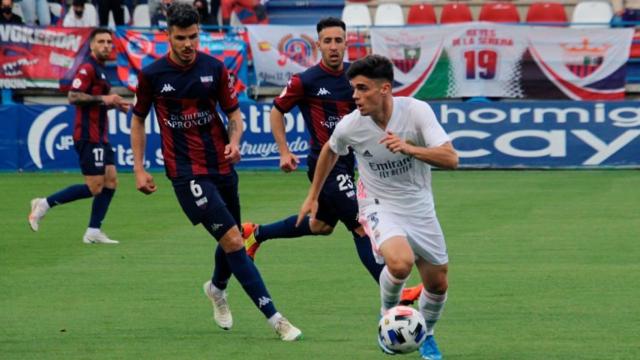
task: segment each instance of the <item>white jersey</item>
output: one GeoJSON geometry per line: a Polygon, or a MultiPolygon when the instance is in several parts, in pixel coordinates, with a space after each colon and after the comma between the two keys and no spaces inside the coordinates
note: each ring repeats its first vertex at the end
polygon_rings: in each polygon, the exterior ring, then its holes
{"type": "MultiPolygon", "coordinates": [[[[358,163],[359,176],[358,187],[358,200],[361,207],[376,202],[391,210],[406,212],[420,212],[424,214],[433,214],[434,208],[431,186],[431,165],[401,153],[393,153],[379,142],[386,133],[368,116],[362,116],[358,109],[344,117],[337,125],[329,141],[330,148],[339,155],[347,155],[349,147],[353,149],[358,163]]],[[[385,129],[418,146],[427,147],[439,146],[450,140],[448,136],[438,122],[432,109],[427,103],[408,97],[393,97],[393,113],[385,129]]]]}

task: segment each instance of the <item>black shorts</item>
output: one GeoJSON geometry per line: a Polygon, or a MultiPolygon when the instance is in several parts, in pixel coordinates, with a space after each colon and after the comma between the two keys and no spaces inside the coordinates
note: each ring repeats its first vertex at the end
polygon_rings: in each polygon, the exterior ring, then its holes
{"type": "Polygon", "coordinates": [[[108,143],[94,143],[84,140],[81,140],[74,142],[74,147],[79,157],[79,164],[83,175],[91,176],[98,175],[105,175],[105,165],[114,165],[114,152],[111,145],[108,143]]]}
{"type": "Polygon", "coordinates": [[[234,171],[232,174],[223,176],[197,177],[173,182],[173,186],[178,200],[183,210],[193,225],[203,224],[214,236],[218,241],[231,228],[240,224],[240,205],[238,193],[238,179],[237,175],[234,171]]]}
{"type": "MultiPolygon", "coordinates": [[[[318,210],[316,215],[316,219],[321,220],[334,228],[339,220],[346,226],[350,232],[361,226],[358,221],[358,206],[353,174],[347,171],[334,168],[327,178],[319,196],[318,203],[318,210]]],[[[310,182],[313,178],[313,171],[307,173],[310,182]]]]}

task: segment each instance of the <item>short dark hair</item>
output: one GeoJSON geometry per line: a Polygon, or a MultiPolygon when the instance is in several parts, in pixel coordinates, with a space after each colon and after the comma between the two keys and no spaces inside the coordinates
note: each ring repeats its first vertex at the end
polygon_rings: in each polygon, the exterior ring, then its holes
{"type": "Polygon", "coordinates": [[[89,40],[91,43],[94,39],[96,35],[104,33],[108,33],[113,39],[113,34],[111,30],[107,28],[96,28],[90,33],[89,40]]]}
{"type": "Polygon", "coordinates": [[[169,29],[173,26],[176,26],[180,28],[186,28],[191,26],[195,24],[199,24],[200,20],[198,12],[194,6],[186,3],[175,2],[167,9],[167,25],[169,29]]]}
{"type": "Polygon", "coordinates": [[[393,66],[390,60],[382,55],[372,54],[351,63],[347,71],[347,76],[350,80],[357,76],[361,75],[370,79],[381,79],[386,80],[393,84],[394,81],[393,66]]]}
{"type": "Polygon", "coordinates": [[[316,26],[317,31],[318,35],[324,28],[333,27],[340,27],[345,31],[346,31],[346,27],[345,23],[341,20],[335,17],[326,17],[324,18],[323,18],[318,22],[316,26]]]}

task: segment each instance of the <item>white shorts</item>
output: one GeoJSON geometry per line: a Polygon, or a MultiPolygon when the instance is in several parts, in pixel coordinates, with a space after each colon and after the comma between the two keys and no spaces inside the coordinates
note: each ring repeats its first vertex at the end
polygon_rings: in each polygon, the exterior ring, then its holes
{"type": "Polygon", "coordinates": [[[371,205],[360,208],[359,221],[363,226],[371,241],[377,263],[383,264],[384,260],[379,251],[380,246],[388,239],[395,236],[401,236],[407,239],[416,257],[422,258],[431,264],[438,265],[447,264],[449,260],[443,232],[435,215],[428,216],[423,214],[402,214],[384,208],[380,205],[371,205]]]}

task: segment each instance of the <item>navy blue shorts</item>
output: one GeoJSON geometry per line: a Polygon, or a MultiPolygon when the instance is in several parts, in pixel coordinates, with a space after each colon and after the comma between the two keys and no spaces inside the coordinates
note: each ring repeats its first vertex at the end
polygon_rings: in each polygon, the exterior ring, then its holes
{"type": "Polygon", "coordinates": [[[94,143],[84,140],[81,140],[74,142],[74,147],[79,157],[79,164],[83,175],[91,176],[98,175],[105,175],[105,165],[114,165],[114,152],[111,145],[108,143],[94,143]]]}
{"type": "Polygon", "coordinates": [[[218,241],[231,228],[240,224],[240,203],[238,193],[238,179],[237,175],[234,171],[232,174],[223,176],[197,177],[192,179],[173,181],[173,186],[178,200],[183,210],[193,225],[202,224],[218,241]]]}
{"type": "MultiPolygon", "coordinates": [[[[356,189],[354,185],[354,180],[353,173],[335,168],[327,178],[319,196],[318,205],[318,210],[316,215],[316,219],[321,220],[334,228],[339,220],[351,231],[361,226],[358,220],[358,205],[356,195],[356,189]]],[[[310,182],[313,178],[313,171],[307,173],[310,182]]]]}

